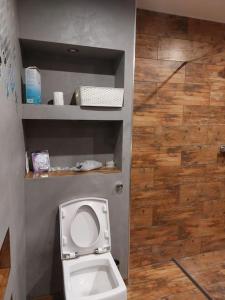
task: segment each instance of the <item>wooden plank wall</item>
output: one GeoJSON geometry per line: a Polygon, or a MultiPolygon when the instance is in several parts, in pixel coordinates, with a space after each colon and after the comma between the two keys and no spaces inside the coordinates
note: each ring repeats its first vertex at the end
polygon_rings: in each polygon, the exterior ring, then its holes
{"type": "Polygon", "coordinates": [[[225,25],[211,22],[139,10],[137,14],[137,35],[134,108],[133,123],[132,201],[131,216],[131,269],[139,266],[167,261],[173,257],[177,258],[225,248],[225,156],[220,155],[218,149],[220,144],[225,144],[225,25]]]}

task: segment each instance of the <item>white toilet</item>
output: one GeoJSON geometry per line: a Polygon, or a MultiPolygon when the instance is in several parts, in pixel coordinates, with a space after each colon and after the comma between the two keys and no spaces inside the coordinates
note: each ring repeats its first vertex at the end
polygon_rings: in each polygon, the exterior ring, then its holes
{"type": "Polygon", "coordinates": [[[60,227],[61,254],[63,269],[65,300],[127,300],[127,292],[126,287],[115,263],[110,252],[111,248],[111,242],[108,203],[107,199],[97,198],[80,198],[64,203],[59,207],[60,227]]]}

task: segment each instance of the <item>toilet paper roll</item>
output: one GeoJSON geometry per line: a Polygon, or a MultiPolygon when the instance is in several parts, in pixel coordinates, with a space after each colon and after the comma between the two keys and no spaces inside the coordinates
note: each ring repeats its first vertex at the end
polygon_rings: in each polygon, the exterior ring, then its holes
{"type": "Polygon", "coordinates": [[[54,97],[54,105],[64,105],[64,97],[63,92],[55,92],[53,93],[54,97]]]}

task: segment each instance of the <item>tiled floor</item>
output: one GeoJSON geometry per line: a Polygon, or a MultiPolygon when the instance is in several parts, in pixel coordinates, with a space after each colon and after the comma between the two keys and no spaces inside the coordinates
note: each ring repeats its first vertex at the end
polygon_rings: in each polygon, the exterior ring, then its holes
{"type": "Polygon", "coordinates": [[[225,300],[225,250],[220,251],[216,251],[194,256],[192,257],[181,259],[179,261],[180,264],[208,294],[213,300],[225,300]]]}
{"type": "MultiPolygon", "coordinates": [[[[175,264],[171,262],[157,267],[150,266],[130,271],[130,278],[128,290],[128,300],[205,300],[205,298],[197,289],[191,282],[180,270],[175,264]]],[[[57,300],[59,299],[52,296],[42,297],[34,299],[36,300],[57,300]]]]}
{"type": "Polygon", "coordinates": [[[157,267],[151,266],[143,267],[139,269],[132,270],[130,273],[129,285],[128,290],[128,300],[193,300],[202,300],[206,299],[205,297],[183,273],[173,262],[171,262],[157,267]]]}
{"type": "MultiPolygon", "coordinates": [[[[155,266],[147,266],[130,270],[130,274],[128,290],[128,300],[202,300],[207,299],[197,288],[191,281],[180,269],[175,263],[171,262],[155,266]]],[[[225,300],[225,250],[223,251],[216,251],[181,259],[178,262],[209,295],[214,300],[225,300]]],[[[38,298],[34,300],[58,300],[59,298],[48,296],[46,297],[38,298]]]]}

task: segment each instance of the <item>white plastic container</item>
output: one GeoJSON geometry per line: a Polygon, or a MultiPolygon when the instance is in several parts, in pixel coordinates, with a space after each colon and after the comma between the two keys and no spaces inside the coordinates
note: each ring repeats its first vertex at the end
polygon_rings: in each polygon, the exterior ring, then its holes
{"type": "Polygon", "coordinates": [[[109,107],[122,107],[123,105],[124,93],[124,89],[122,88],[101,87],[85,86],[81,86],[76,90],[76,94],[77,104],[81,106],[88,106],[109,107]]]}
{"type": "Polygon", "coordinates": [[[64,105],[64,97],[63,92],[54,92],[53,95],[53,99],[54,105],[64,105]]]}

